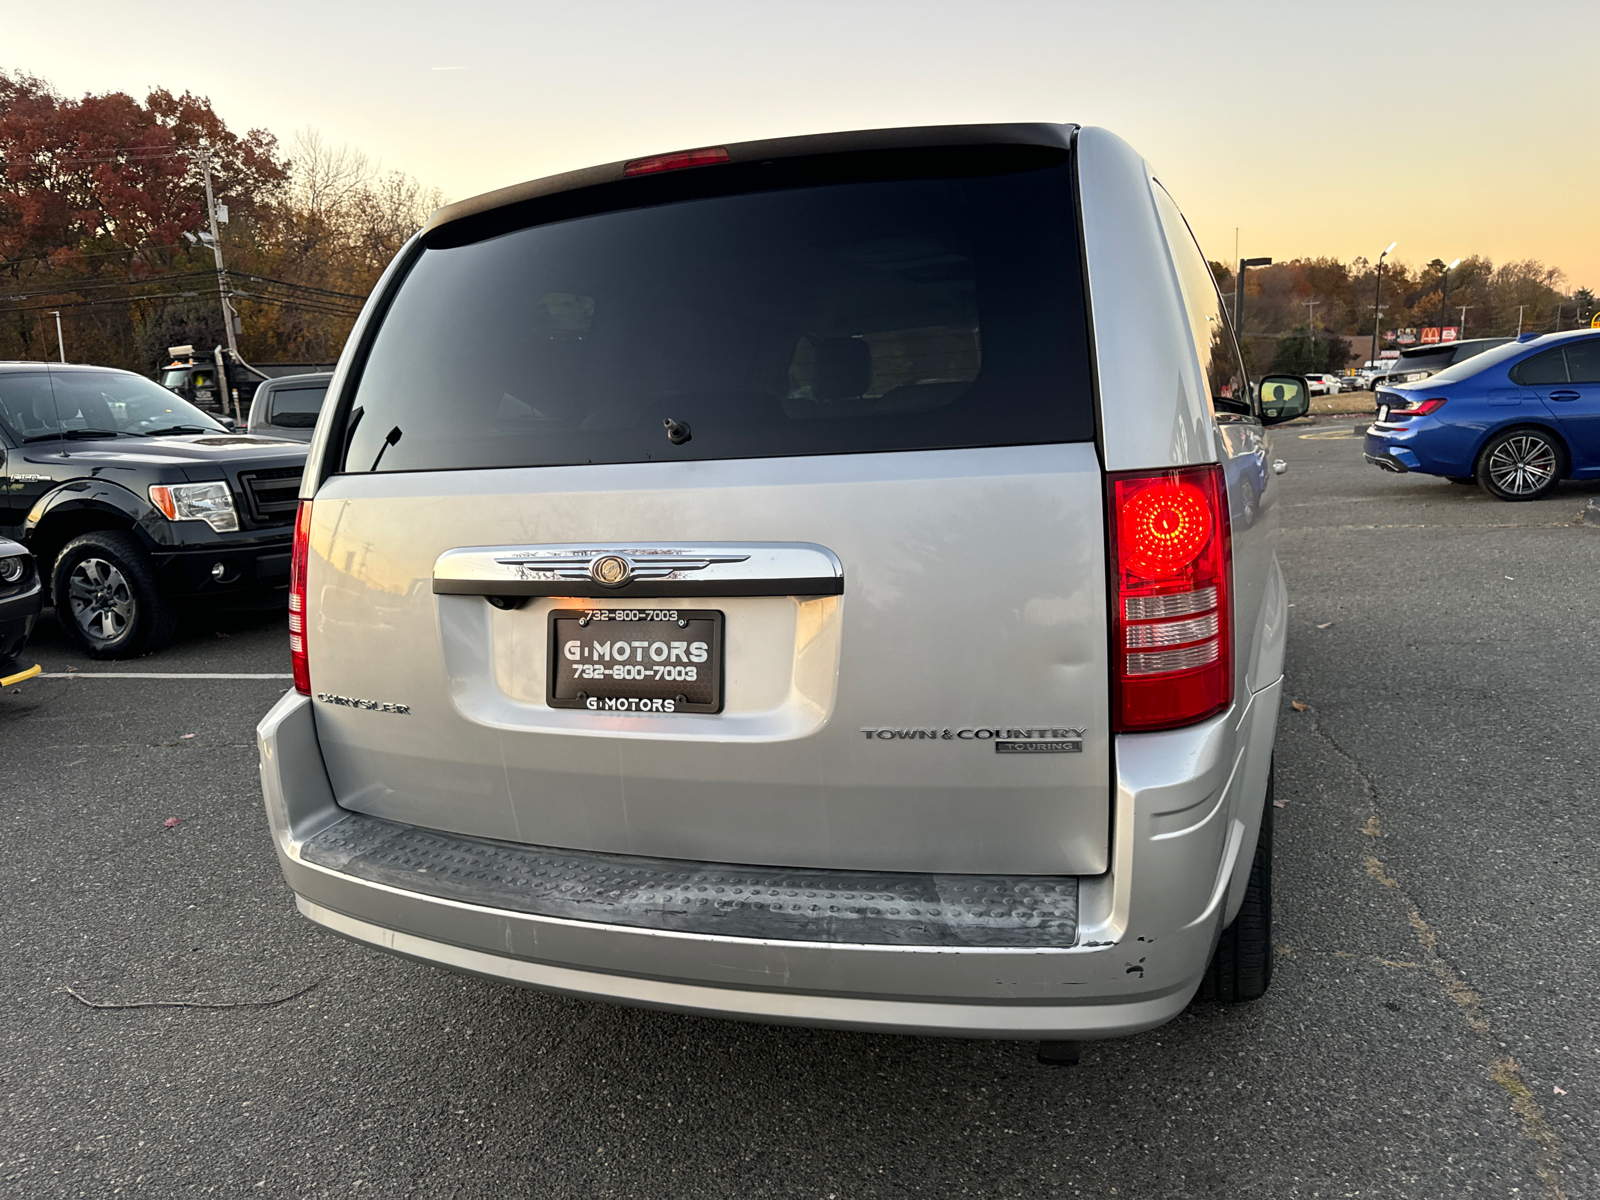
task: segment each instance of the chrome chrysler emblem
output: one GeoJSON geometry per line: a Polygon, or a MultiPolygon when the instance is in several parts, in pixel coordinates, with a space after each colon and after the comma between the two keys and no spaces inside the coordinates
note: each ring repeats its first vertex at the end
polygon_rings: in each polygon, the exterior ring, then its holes
{"type": "Polygon", "coordinates": [[[595,559],[590,565],[589,572],[594,582],[607,587],[619,587],[628,583],[632,575],[631,564],[623,557],[616,555],[605,555],[595,559]]]}
{"type": "Polygon", "coordinates": [[[494,559],[497,564],[511,568],[519,579],[537,581],[590,581],[606,588],[619,588],[632,583],[684,578],[684,573],[700,571],[713,565],[730,565],[747,561],[750,554],[723,554],[656,548],[632,548],[615,551],[593,548],[574,547],[544,552],[522,552],[494,559]]]}

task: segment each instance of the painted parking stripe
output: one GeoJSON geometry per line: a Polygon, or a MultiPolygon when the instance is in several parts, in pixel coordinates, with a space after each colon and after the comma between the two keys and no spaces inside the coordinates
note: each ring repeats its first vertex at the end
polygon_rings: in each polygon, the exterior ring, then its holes
{"type": "Polygon", "coordinates": [[[1359,429],[1324,429],[1298,435],[1299,440],[1338,440],[1363,437],[1365,433],[1365,428],[1359,429]]]}
{"type": "Polygon", "coordinates": [[[294,678],[290,673],[148,673],[90,672],[74,671],[70,672],[46,672],[38,677],[48,679],[73,679],[84,678],[107,679],[157,679],[180,680],[211,679],[250,680],[286,680],[294,678]]]}

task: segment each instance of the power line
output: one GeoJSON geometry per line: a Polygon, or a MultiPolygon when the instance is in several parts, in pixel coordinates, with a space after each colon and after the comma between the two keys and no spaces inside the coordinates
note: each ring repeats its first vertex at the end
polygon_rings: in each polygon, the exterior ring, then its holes
{"type": "Polygon", "coordinates": [[[359,316],[360,309],[354,308],[340,308],[325,306],[314,301],[292,299],[235,291],[233,295],[252,302],[277,305],[281,307],[296,308],[327,315],[352,318],[359,316]]]}
{"type": "Polygon", "coordinates": [[[194,151],[142,152],[127,152],[114,150],[109,152],[112,157],[65,159],[58,158],[56,161],[71,165],[98,164],[107,164],[116,165],[127,162],[140,161],[149,161],[181,157],[193,157],[200,152],[194,151]]]}
{"type": "MultiPolygon", "coordinates": [[[[159,249],[162,247],[139,247],[112,251],[76,253],[77,258],[95,258],[134,254],[139,253],[146,249],[159,249]]],[[[51,256],[41,256],[32,258],[12,259],[0,260],[0,267],[6,267],[17,266],[29,263],[47,263],[55,261],[51,256]]]]}
{"type": "Polygon", "coordinates": [[[48,296],[65,295],[111,288],[130,288],[163,285],[193,278],[214,277],[215,271],[203,270],[154,277],[147,280],[128,280],[66,285],[55,288],[26,292],[0,293],[0,300],[17,300],[48,296]]]}
{"type": "Polygon", "coordinates": [[[4,310],[4,316],[13,313],[105,307],[162,300],[199,298],[199,292],[174,292],[155,295],[122,297],[113,299],[71,302],[50,302],[38,305],[20,306],[4,310]]]}
{"type": "Polygon", "coordinates": [[[288,281],[248,274],[241,272],[229,272],[235,277],[263,283],[276,284],[304,291],[313,292],[328,296],[346,298],[359,301],[364,303],[369,297],[365,294],[348,293],[301,284],[288,281]]]}

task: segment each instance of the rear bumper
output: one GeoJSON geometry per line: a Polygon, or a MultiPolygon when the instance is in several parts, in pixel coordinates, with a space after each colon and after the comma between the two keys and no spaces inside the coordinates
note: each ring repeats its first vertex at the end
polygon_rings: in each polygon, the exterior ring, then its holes
{"type": "Polygon", "coordinates": [[[1384,451],[1376,454],[1365,452],[1364,457],[1369,464],[1394,473],[1407,473],[1418,467],[1416,456],[1408,451],[1384,451]]]}
{"type": "Polygon", "coordinates": [[[1363,439],[1363,452],[1365,460],[1370,464],[1394,473],[1408,473],[1422,468],[1421,460],[1408,443],[1415,434],[1411,430],[1390,432],[1387,428],[1374,423],[1368,427],[1363,439]]]}
{"type": "Polygon", "coordinates": [[[369,878],[307,858],[306,843],[352,817],[335,803],[317,743],[312,703],[293,692],[281,699],[258,727],[264,797],[279,860],[302,914],[338,934],[413,959],[537,988],[649,1007],[777,1023],[972,1037],[1066,1039],[1119,1037],[1161,1025],[1186,1007],[1200,981],[1220,930],[1238,908],[1257,830],[1276,724],[1279,685],[1275,683],[1210,722],[1184,730],[1120,738],[1111,872],[1078,880],[1078,934],[1071,945],[969,946],[802,941],[761,935],[746,917],[737,937],[545,915],[476,902],[471,893],[425,894],[393,877],[369,878]]]}

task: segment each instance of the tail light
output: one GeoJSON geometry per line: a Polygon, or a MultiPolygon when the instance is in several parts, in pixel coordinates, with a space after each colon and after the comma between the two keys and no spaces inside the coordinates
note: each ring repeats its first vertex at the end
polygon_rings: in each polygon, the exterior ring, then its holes
{"type": "Polygon", "coordinates": [[[1432,414],[1446,403],[1446,398],[1430,398],[1407,406],[1391,408],[1391,416],[1403,416],[1407,417],[1432,414]]]}
{"type": "Polygon", "coordinates": [[[306,573],[312,512],[312,501],[300,500],[297,510],[291,558],[289,604],[289,621],[292,668],[295,687],[299,694],[311,695],[306,637],[307,593],[306,573]]]}
{"type": "Polygon", "coordinates": [[[1168,729],[1200,721],[1226,708],[1232,699],[1231,610],[1231,542],[1226,495],[1221,468],[1215,465],[1109,476],[1113,562],[1116,574],[1113,721],[1117,732],[1168,729]]]}

